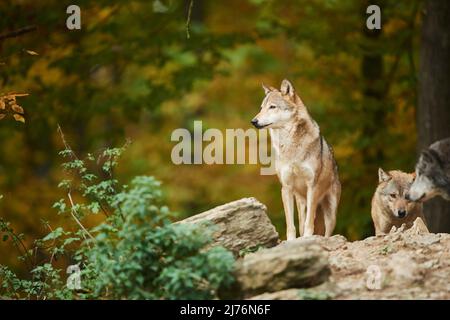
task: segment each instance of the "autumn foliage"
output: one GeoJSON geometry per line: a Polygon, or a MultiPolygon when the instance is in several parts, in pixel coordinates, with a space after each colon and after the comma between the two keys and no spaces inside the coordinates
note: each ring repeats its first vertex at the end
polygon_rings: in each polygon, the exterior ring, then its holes
{"type": "MultiPolygon", "coordinates": [[[[129,139],[133,142],[114,171],[114,178],[120,181],[132,181],[134,176],[151,175],[162,181],[166,192],[163,200],[176,214],[174,220],[189,216],[218,205],[244,197],[253,196],[267,205],[269,215],[283,238],[285,226],[279,183],[275,176],[260,176],[260,165],[174,165],[171,160],[171,133],[178,128],[193,129],[194,120],[203,120],[203,129],[251,128],[250,120],[257,112],[263,98],[262,82],[277,87],[283,78],[290,79],[327,140],[334,149],[342,185],[342,197],[338,212],[336,232],[354,240],[374,234],[370,214],[370,200],[376,187],[378,167],[412,172],[415,159],[416,134],[415,117],[418,54],[421,0],[383,1],[382,32],[371,34],[364,29],[368,1],[295,0],[283,1],[248,0],[216,1],[182,1],[121,1],[115,0],[77,1],[82,13],[82,30],[66,30],[66,4],[58,0],[14,0],[0,2],[0,35],[30,26],[25,34],[0,40],[0,157],[0,216],[10,222],[15,231],[26,234],[24,244],[31,247],[34,239],[44,237],[49,229],[38,222],[42,219],[69,228],[76,228],[73,221],[58,215],[52,203],[67,196],[67,191],[56,187],[65,177],[58,154],[64,147],[57,129],[59,123],[75,152],[81,155],[123,145],[129,139]]],[[[0,243],[0,261],[18,270],[24,270],[11,242],[0,243]]],[[[91,215],[84,222],[88,228],[99,223],[98,216],[91,215]]]]}

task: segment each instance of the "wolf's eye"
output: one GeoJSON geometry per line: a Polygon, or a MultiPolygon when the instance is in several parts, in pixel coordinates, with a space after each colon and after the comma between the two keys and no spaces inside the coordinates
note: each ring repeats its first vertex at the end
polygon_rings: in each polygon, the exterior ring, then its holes
{"type": "Polygon", "coordinates": [[[268,108],[271,109],[275,109],[277,107],[274,105],[272,105],[268,108]]]}

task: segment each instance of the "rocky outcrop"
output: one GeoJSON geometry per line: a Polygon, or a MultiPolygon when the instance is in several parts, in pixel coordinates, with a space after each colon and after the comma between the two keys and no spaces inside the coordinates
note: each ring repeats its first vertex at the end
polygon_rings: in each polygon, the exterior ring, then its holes
{"type": "Polygon", "coordinates": [[[286,289],[293,288],[306,288],[315,286],[328,280],[330,273],[327,257],[323,250],[318,246],[307,243],[295,242],[284,242],[276,247],[262,250],[247,255],[237,263],[235,272],[236,280],[236,284],[234,288],[227,293],[229,298],[246,298],[267,292],[275,292],[286,289]]]}
{"type": "Polygon", "coordinates": [[[256,296],[251,297],[249,300],[328,300],[334,298],[338,290],[334,283],[328,281],[321,285],[312,288],[308,288],[304,289],[294,288],[273,292],[264,293],[256,296]]]}
{"type": "Polygon", "coordinates": [[[321,247],[323,251],[328,253],[329,264],[331,275],[328,281],[320,286],[309,289],[294,288],[257,295],[251,299],[419,299],[450,299],[450,235],[429,233],[423,221],[417,219],[413,227],[407,230],[403,227],[393,230],[387,235],[370,237],[360,241],[349,242],[343,237],[338,235],[328,238],[317,236],[296,239],[292,242],[303,243],[321,247]]]}
{"type": "Polygon", "coordinates": [[[279,237],[277,232],[267,215],[267,210],[266,206],[254,198],[244,198],[239,200],[214,208],[181,221],[178,223],[201,223],[208,222],[214,224],[214,243],[222,245],[231,251],[237,256],[247,251],[252,251],[261,247],[266,248],[272,247],[279,243],[279,237]]]}
{"type": "Polygon", "coordinates": [[[266,214],[266,207],[253,198],[235,201],[182,221],[195,223],[209,221],[216,225],[215,242],[232,250],[238,259],[235,266],[235,285],[231,288],[221,289],[220,298],[237,299],[450,299],[450,234],[431,234],[422,220],[418,218],[409,230],[405,226],[393,228],[389,234],[370,237],[360,241],[351,242],[341,235],[329,237],[315,236],[279,243],[278,235],[266,214]]]}

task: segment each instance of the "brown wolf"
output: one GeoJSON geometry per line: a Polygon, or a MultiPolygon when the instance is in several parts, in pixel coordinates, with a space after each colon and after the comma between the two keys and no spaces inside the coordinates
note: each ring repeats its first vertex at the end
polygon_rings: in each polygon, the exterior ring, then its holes
{"type": "Polygon", "coordinates": [[[296,228],[294,222],[294,199],[296,202],[299,220],[299,236],[309,236],[316,234],[330,236],[335,228],[337,207],[340,199],[341,187],[339,180],[337,167],[332,150],[321,134],[319,127],[309,114],[306,107],[296,93],[292,84],[287,80],[283,80],[280,90],[262,85],[266,94],[261,106],[261,110],[251,122],[256,128],[269,128],[271,139],[275,152],[275,166],[277,174],[282,186],[282,198],[286,219],[288,241],[296,238],[296,228]]]}
{"type": "Polygon", "coordinates": [[[385,234],[389,233],[393,226],[399,228],[404,222],[409,229],[413,224],[416,218],[419,217],[425,222],[422,210],[422,204],[408,200],[406,196],[415,178],[415,173],[406,173],[396,170],[386,173],[383,169],[379,168],[379,183],[372,200],[372,206],[371,213],[375,228],[376,235],[385,234]]]}

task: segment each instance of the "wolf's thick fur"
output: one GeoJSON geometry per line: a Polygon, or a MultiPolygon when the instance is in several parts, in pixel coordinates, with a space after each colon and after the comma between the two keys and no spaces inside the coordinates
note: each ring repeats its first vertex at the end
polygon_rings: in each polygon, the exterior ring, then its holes
{"type": "Polygon", "coordinates": [[[434,143],[426,150],[422,152],[416,165],[416,178],[408,194],[408,198],[414,201],[419,201],[423,202],[436,196],[440,196],[450,201],[450,138],[447,138],[434,143]]]}
{"type": "Polygon", "coordinates": [[[399,227],[405,222],[406,228],[410,228],[418,216],[425,222],[422,210],[422,204],[408,200],[405,196],[409,190],[415,178],[415,174],[410,174],[395,170],[387,173],[380,168],[379,171],[379,183],[372,200],[372,206],[371,213],[375,228],[376,235],[385,234],[389,233],[393,226],[399,227]]]}
{"type": "Polygon", "coordinates": [[[299,220],[299,236],[310,236],[314,234],[331,236],[336,222],[336,214],[341,192],[341,186],[339,180],[337,167],[332,150],[321,134],[320,129],[316,122],[312,119],[303,103],[288,80],[283,80],[280,90],[270,87],[263,86],[266,95],[261,106],[261,110],[251,122],[258,128],[269,128],[272,142],[275,152],[275,167],[282,186],[282,199],[285,212],[287,229],[287,240],[296,239],[296,228],[294,222],[294,199],[296,203],[299,220]]]}

